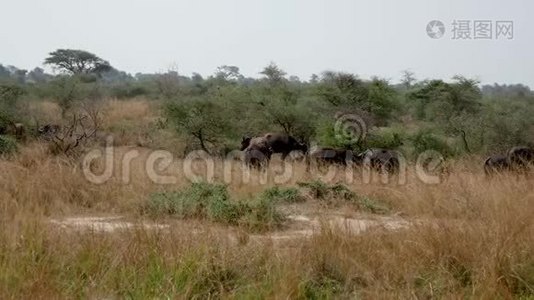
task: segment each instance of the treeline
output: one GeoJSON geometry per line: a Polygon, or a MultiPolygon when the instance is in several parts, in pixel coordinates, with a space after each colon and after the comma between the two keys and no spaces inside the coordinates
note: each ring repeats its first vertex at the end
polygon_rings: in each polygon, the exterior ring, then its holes
{"type": "Polygon", "coordinates": [[[372,147],[380,147],[402,150],[407,156],[431,149],[436,150],[446,156],[456,156],[466,154],[483,154],[501,151],[515,145],[530,145],[534,140],[534,95],[528,87],[523,85],[505,85],[481,86],[477,81],[459,76],[446,80],[417,80],[413,73],[405,72],[401,83],[395,84],[379,78],[364,80],[353,74],[327,71],[303,81],[295,76],[289,76],[274,63],[265,67],[258,78],[248,78],[242,75],[237,66],[221,66],[208,78],[196,73],[186,77],[176,71],[154,74],[129,74],[115,69],[106,61],[93,54],[79,50],[58,49],[45,59],[45,63],[58,70],[60,75],[51,75],[38,68],[28,72],[11,66],[0,66],[0,123],[17,122],[31,123],[31,115],[24,111],[24,103],[46,99],[57,101],[65,115],[77,101],[91,101],[108,97],[122,99],[141,97],[157,100],[163,103],[161,128],[175,130],[188,146],[188,150],[203,149],[214,154],[235,149],[243,135],[255,135],[268,131],[286,132],[307,143],[351,149],[356,151],[372,147]]]}

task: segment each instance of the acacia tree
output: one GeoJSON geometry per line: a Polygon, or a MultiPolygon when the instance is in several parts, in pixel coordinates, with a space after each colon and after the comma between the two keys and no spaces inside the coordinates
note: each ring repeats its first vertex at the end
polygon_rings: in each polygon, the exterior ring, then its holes
{"type": "Polygon", "coordinates": [[[92,53],[83,50],[63,49],[59,49],[48,54],[50,56],[46,58],[44,64],[52,65],[54,67],[60,70],[74,75],[87,74],[94,74],[99,75],[104,72],[112,70],[111,65],[106,61],[92,53]]]}
{"type": "Polygon", "coordinates": [[[231,81],[236,82],[243,79],[245,77],[244,76],[240,74],[239,67],[233,66],[232,66],[225,65],[217,67],[215,74],[215,78],[225,81],[231,81]]]}
{"type": "Polygon", "coordinates": [[[184,134],[193,140],[201,149],[210,154],[215,150],[220,149],[225,134],[232,131],[231,127],[226,117],[225,110],[221,104],[214,100],[207,97],[191,97],[191,98],[169,101],[165,108],[166,114],[169,120],[175,127],[178,132],[184,134]]]}
{"type": "Polygon", "coordinates": [[[260,73],[260,74],[264,75],[269,83],[273,85],[277,85],[282,83],[286,80],[285,79],[286,72],[284,71],[273,62],[270,63],[270,64],[263,69],[260,73]]]}

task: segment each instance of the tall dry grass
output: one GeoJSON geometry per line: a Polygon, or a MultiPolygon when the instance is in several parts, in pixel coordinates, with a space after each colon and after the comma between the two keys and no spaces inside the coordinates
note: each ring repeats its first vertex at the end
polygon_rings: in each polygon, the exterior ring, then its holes
{"type": "MultiPolygon", "coordinates": [[[[400,213],[414,225],[394,232],[378,229],[355,235],[325,225],[321,234],[292,243],[293,247],[281,249],[269,243],[232,244],[217,232],[210,232],[210,226],[198,227],[201,233],[184,232],[180,226],[172,226],[170,230],[152,231],[140,228],[115,233],[75,232],[55,227],[48,222],[49,216],[114,213],[137,215],[137,208],[153,191],[178,189],[187,185],[189,181],[182,176],[172,185],[157,185],[144,175],[143,158],[151,152],[140,147],[141,159],[132,163],[132,182],[126,185],[121,182],[119,167],[109,183],[94,185],[85,179],[76,163],[48,155],[42,145],[28,145],[16,158],[2,162],[1,186],[0,273],[0,298],[144,297],[215,297],[306,298],[310,297],[417,298],[512,298],[532,296],[534,283],[534,229],[532,219],[534,208],[533,180],[504,176],[489,180],[480,173],[453,169],[447,181],[436,186],[409,180],[406,185],[355,182],[349,186],[351,190],[388,204],[392,214],[400,213]]],[[[274,184],[247,184],[238,181],[229,184],[229,191],[238,198],[255,194],[274,184]]],[[[314,179],[302,165],[296,165],[296,178],[284,185],[291,186],[297,181],[314,179]]],[[[177,160],[174,171],[179,173],[181,161],[177,160]]],[[[116,148],[116,152],[124,152],[132,148],[116,148]]],[[[237,166],[234,175],[240,176],[237,166]]],[[[221,180],[221,173],[214,178],[221,180]]]]}
{"type": "MultiPolygon", "coordinates": [[[[177,159],[165,170],[158,170],[159,174],[176,175],[173,183],[164,185],[153,182],[146,173],[145,162],[154,149],[136,146],[134,140],[124,139],[127,145],[114,147],[113,177],[104,184],[93,184],[84,177],[80,161],[50,155],[44,143],[30,143],[22,147],[16,156],[0,160],[0,292],[0,299],[40,298],[343,298],[350,299],[433,298],[532,299],[534,292],[534,203],[533,180],[511,175],[486,178],[476,160],[456,161],[451,166],[449,175],[441,184],[431,185],[421,182],[410,168],[406,184],[383,184],[375,180],[365,184],[357,170],[353,182],[346,185],[354,192],[387,205],[390,215],[401,215],[411,226],[393,231],[378,227],[356,235],[325,222],[320,233],[310,238],[278,243],[265,239],[242,238],[237,244],[224,233],[237,228],[214,227],[202,220],[172,223],[169,229],[155,230],[137,227],[109,233],[60,227],[50,222],[51,218],[74,215],[121,214],[135,220],[142,220],[138,208],[153,192],[182,189],[190,184],[183,171],[183,160],[177,159]],[[140,155],[131,162],[129,182],[123,183],[123,157],[134,149],[140,155]]],[[[247,199],[274,185],[281,163],[275,159],[265,184],[259,184],[260,173],[253,171],[250,183],[243,183],[240,163],[236,161],[228,187],[230,194],[237,199],[247,199]]],[[[127,103],[111,102],[106,123],[109,129],[122,120],[136,122],[148,112],[146,104],[136,104],[128,110],[127,103]]],[[[309,182],[320,176],[319,172],[307,172],[305,164],[295,163],[289,180],[279,185],[294,186],[301,181],[309,182]]],[[[216,158],[214,182],[224,182],[223,161],[216,158]]],[[[95,173],[106,166],[100,158],[91,165],[95,173]]],[[[198,174],[205,174],[205,165],[196,162],[192,169],[198,174]]],[[[344,182],[345,174],[340,170],[331,183],[344,182]]]]}

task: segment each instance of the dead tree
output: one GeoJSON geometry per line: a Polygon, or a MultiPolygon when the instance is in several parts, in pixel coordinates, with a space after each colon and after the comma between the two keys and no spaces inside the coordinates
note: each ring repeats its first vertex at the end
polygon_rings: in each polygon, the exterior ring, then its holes
{"type": "Polygon", "coordinates": [[[53,145],[52,152],[56,154],[64,154],[70,156],[76,153],[76,150],[90,139],[95,137],[100,125],[99,118],[99,113],[97,110],[93,111],[87,111],[87,110],[82,113],[74,113],[70,121],[59,130],[53,134],[51,141],[53,145]]]}

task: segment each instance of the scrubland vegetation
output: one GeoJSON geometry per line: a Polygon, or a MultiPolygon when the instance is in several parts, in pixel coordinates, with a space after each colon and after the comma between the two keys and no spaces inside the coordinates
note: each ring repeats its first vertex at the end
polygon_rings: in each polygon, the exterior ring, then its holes
{"type": "MultiPolygon", "coordinates": [[[[99,58],[90,70],[65,69],[61,76],[46,75],[40,68],[30,72],[0,66],[0,259],[0,299],[41,298],[349,298],[440,298],[531,299],[534,294],[534,198],[532,177],[509,173],[488,178],[481,167],[485,157],[517,145],[531,145],[534,126],[533,93],[523,85],[482,86],[462,76],[449,80],[416,80],[407,72],[403,84],[393,84],[380,78],[362,79],[352,74],[328,72],[305,81],[289,76],[273,63],[262,71],[260,79],[244,78],[236,67],[222,66],[208,79],[194,73],[190,78],[176,72],[129,75],[114,69],[99,58]],[[409,161],[406,183],[362,180],[362,173],[356,168],[353,182],[347,182],[342,166],[332,180],[322,180],[319,172],[309,172],[298,158],[287,159],[292,166],[291,178],[278,185],[273,178],[284,166],[278,157],[268,166],[266,183],[260,184],[261,171],[252,170],[249,184],[242,179],[243,165],[236,159],[230,182],[225,182],[223,166],[226,154],[239,148],[242,135],[258,135],[268,131],[289,133],[303,142],[360,151],[374,146],[399,150],[409,161]],[[82,160],[92,149],[103,149],[109,136],[113,136],[113,169],[110,179],[100,185],[90,182],[84,174],[82,160]],[[208,152],[216,164],[213,182],[191,182],[183,172],[184,158],[193,149],[208,152]],[[119,216],[140,226],[104,231],[89,227],[59,226],[54,221],[73,216],[119,216]],[[445,159],[446,170],[436,185],[420,181],[413,166],[418,154],[428,150],[438,151],[445,159]],[[156,150],[171,151],[174,160],[162,173],[175,175],[176,180],[168,184],[155,183],[146,172],[146,159],[156,150]],[[356,140],[335,131],[338,115],[356,114],[364,121],[365,135],[356,140]],[[126,183],[123,176],[123,157],[134,149],[139,154],[132,161],[126,183]],[[64,133],[47,135],[38,129],[47,124],[58,125],[64,133]],[[356,229],[350,225],[353,220],[366,220],[380,225],[356,229]],[[169,226],[153,228],[141,226],[145,222],[169,226]],[[16,122],[24,125],[24,134],[13,129],[16,122]],[[401,222],[402,226],[388,226],[389,221],[401,222]]],[[[104,157],[93,161],[90,167],[96,173],[106,168],[104,157]]],[[[205,164],[196,160],[192,166],[197,175],[205,174],[205,164]]]]}

